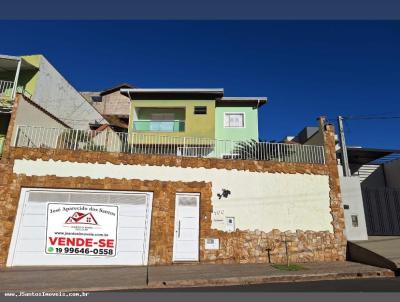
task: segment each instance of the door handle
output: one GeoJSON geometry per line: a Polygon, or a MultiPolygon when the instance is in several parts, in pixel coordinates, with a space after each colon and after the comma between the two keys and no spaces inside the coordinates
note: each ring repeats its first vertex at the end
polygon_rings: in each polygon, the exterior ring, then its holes
{"type": "Polygon", "coordinates": [[[178,224],[178,238],[180,238],[180,232],[181,226],[181,222],[179,219],[178,224]]]}

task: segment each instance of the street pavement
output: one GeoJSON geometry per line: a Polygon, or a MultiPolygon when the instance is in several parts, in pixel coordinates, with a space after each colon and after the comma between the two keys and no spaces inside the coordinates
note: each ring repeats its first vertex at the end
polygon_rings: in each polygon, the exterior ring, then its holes
{"type": "Polygon", "coordinates": [[[135,291],[144,292],[393,292],[400,293],[400,277],[395,278],[363,279],[341,280],[315,281],[309,282],[272,283],[231,286],[206,287],[182,288],[173,288],[145,289],[135,291]]]}
{"type": "Polygon", "coordinates": [[[0,270],[0,292],[17,291],[104,291],[129,290],[149,288],[207,287],[222,286],[234,286],[246,284],[258,284],[288,282],[290,284],[297,282],[329,280],[378,278],[388,279],[394,276],[393,272],[387,269],[369,266],[352,262],[330,262],[326,263],[313,263],[303,264],[304,269],[297,271],[287,271],[279,270],[267,264],[186,264],[162,266],[138,267],[104,267],[45,267],[9,268],[0,270]]]}

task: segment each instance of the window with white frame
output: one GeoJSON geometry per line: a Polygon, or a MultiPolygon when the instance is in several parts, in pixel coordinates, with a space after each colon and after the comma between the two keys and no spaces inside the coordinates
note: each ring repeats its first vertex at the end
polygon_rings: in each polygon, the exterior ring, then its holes
{"type": "Polygon", "coordinates": [[[244,113],[236,112],[232,113],[226,112],[224,114],[224,127],[227,128],[244,128],[245,126],[245,115],[244,113]]]}

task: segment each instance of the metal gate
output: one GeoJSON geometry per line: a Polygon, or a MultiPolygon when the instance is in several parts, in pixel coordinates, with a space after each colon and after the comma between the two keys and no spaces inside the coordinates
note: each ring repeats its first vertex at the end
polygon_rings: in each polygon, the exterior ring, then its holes
{"type": "Polygon", "coordinates": [[[366,187],[362,189],[362,192],[367,230],[369,236],[384,235],[400,235],[400,189],[386,188],[370,188],[366,187]]]}

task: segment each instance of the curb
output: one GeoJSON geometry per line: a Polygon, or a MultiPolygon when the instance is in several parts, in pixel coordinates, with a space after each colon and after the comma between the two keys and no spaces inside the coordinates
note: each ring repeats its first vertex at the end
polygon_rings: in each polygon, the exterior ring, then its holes
{"type": "Polygon", "coordinates": [[[92,292],[115,291],[125,291],[136,290],[141,291],[145,290],[169,288],[185,288],[208,287],[216,287],[260,284],[275,283],[304,282],[318,281],[339,280],[382,278],[391,278],[395,277],[394,272],[388,269],[377,270],[364,272],[336,273],[322,273],[272,276],[257,276],[235,277],[204,279],[179,280],[165,281],[150,281],[147,287],[145,284],[141,285],[104,286],[100,287],[96,286],[86,287],[54,288],[14,289],[7,289],[6,291],[13,291],[40,292],[44,291],[49,292],[92,292]]]}
{"type": "Polygon", "coordinates": [[[269,283],[307,282],[312,281],[338,280],[359,279],[382,278],[388,278],[395,277],[394,271],[386,270],[381,270],[379,271],[361,273],[335,273],[317,274],[295,275],[267,276],[230,277],[228,278],[202,279],[185,280],[163,281],[158,281],[150,282],[147,288],[151,289],[170,288],[196,287],[219,286],[228,286],[245,285],[269,283]]]}

